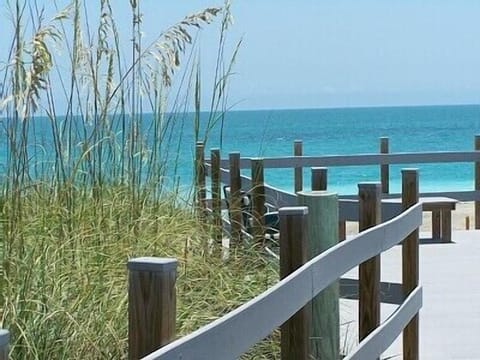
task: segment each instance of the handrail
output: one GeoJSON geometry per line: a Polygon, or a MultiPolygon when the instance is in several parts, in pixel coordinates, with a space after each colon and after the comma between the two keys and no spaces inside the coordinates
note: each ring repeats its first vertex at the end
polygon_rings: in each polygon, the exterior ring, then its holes
{"type": "MultiPolygon", "coordinates": [[[[342,155],[332,155],[315,157],[309,156],[301,156],[273,157],[263,158],[264,168],[285,168],[327,166],[333,167],[340,166],[375,165],[418,163],[446,163],[457,162],[461,163],[476,162],[480,162],[480,151],[451,151],[449,152],[430,152],[408,153],[368,154],[342,155]]],[[[459,201],[480,201],[480,190],[466,190],[464,191],[425,192],[420,194],[421,197],[447,197],[456,199],[459,201]]],[[[274,187],[270,185],[265,184],[266,195],[271,199],[275,199],[279,200],[276,206],[283,206],[292,205],[291,201],[295,195],[283,190],[274,187]]],[[[221,167],[220,171],[221,175],[221,181],[229,184],[230,178],[229,179],[228,160],[220,160],[221,167]]],[[[240,168],[250,168],[251,162],[250,158],[245,157],[240,159],[240,168]]],[[[252,179],[242,174],[242,186],[243,190],[248,189],[252,179]]],[[[211,167],[210,160],[205,161],[206,174],[211,175],[211,167]]],[[[341,196],[340,203],[343,199],[356,198],[356,195],[341,196]]],[[[401,194],[385,194],[385,198],[398,197],[401,194]]]]}
{"type": "Polygon", "coordinates": [[[394,312],[391,316],[378,327],[363,340],[352,353],[345,357],[344,360],[353,360],[376,359],[389,347],[398,336],[398,335],[418,312],[422,306],[422,287],[418,286],[394,312]]]}
{"type": "Polygon", "coordinates": [[[253,345],[265,337],[275,328],[282,324],[320,292],[352,268],[403,241],[405,237],[420,226],[422,221],[422,204],[417,204],[391,220],[369,229],[352,238],[339,243],[308,262],[275,285],[263,293],[229,313],[192,333],[169,344],[145,357],[145,360],[160,359],[164,360],[193,358],[198,359],[232,359],[236,358],[246,351],[253,345]],[[257,325],[251,327],[252,322],[257,325]]]}
{"type": "MultiPolygon", "coordinates": [[[[266,202],[273,205],[277,208],[285,206],[295,206],[297,202],[296,194],[275,187],[265,183],[264,188],[266,202]]],[[[348,195],[339,198],[339,221],[358,221],[358,195],[348,195]]],[[[468,191],[464,192],[451,192],[423,193],[419,195],[423,197],[434,196],[441,196],[454,198],[460,201],[473,200],[480,199],[480,191],[468,191]]],[[[382,219],[390,219],[399,213],[400,206],[396,204],[386,203],[382,205],[382,219]]],[[[251,187],[251,178],[241,174],[242,190],[248,192],[251,187]]],[[[220,167],[220,176],[223,183],[229,183],[229,170],[220,167]]],[[[400,198],[402,194],[385,194],[384,198],[400,198]]],[[[212,165],[206,164],[206,169],[210,170],[212,165]]]]}
{"type": "MultiPolygon", "coordinates": [[[[476,151],[450,151],[446,152],[429,152],[407,153],[371,154],[339,155],[313,156],[297,156],[275,157],[267,157],[263,158],[264,168],[293,168],[297,167],[344,166],[377,165],[400,164],[423,163],[445,163],[458,162],[463,163],[476,162],[480,161],[480,152],[476,151]]],[[[251,164],[251,159],[247,157],[240,159],[240,169],[250,168],[251,164]]],[[[228,167],[228,160],[220,160],[220,167],[228,167]]]]}

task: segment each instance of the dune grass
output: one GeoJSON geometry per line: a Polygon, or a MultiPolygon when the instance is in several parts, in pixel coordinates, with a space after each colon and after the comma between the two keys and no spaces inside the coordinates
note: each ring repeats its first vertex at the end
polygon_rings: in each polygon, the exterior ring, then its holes
{"type": "MultiPolygon", "coordinates": [[[[223,8],[212,7],[190,15],[163,31],[152,44],[143,45],[141,1],[130,1],[131,18],[129,40],[122,40],[110,1],[88,2],[88,9],[97,6],[96,11],[89,12],[85,3],[77,0],[48,18],[39,1],[16,0],[7,2],[6,11],[13,36],[7,58],[0,69],[0,115],[4,142],[0,143],[3,171],[0,176],[0,327],[11,331],[11,358],[17,359],[119,359],[127,356],[127,260],[141,256],[173,257],[179,260],[177,287],[177,334],[184,335],[222,315],[265,290],[278,280],[278,265],[254,249],[242,248],[231,253],[228,261],[222,260],[218,247],[207,248],[212,230],[197,218],[175,187],[165,186],[178,164],[178,149],[186,145],[182,136],[183,119],[193,96],[194,122],[194,141],[208,138],[209,130],[222,119],[227,106],[228,82],[238,49],[237,44],[230,59],[225,61],[226,32],[231,18],[228,1],[223,8]],[[195,42],[197,31],[219,17],[218,47],[209,116],[202,126],[200,118],[202,84],[195,42]],[[127,42],[131,49],[121,48],[127,42]]],[[[275,358],[278,354],[278,341],[269,339],[244,357],[275,358]]]]}
{"type": "MultiPolygon", "coordinates": [[[[210,254],[204,252],[204,243],[209,237],[209,231],[188,211],[173,207],[168,199],[160,203],[144,203],[135,222],[131,221],[128,192],[113,187],[101,203],[94,204],[94,199],[87,197],[77,199],[71,229],[62,225],[68,212],[58,206],[48,191],[37,189],[24,203],[23,243],[22,254],[15,244],[4,248],[1,298],[2,312],[1,324],[12,332],[12,359],[51,359],[72,358],[95,359],[125,358],[127,350],[127,278],[126,263],[129,258],[140,256],[174,257],[179,261],[177,287],[177,333],[184,335],[222,315],[265,290],[278,280],[278,266],[255,250],[245,249],[232,253],[228,261],[223,262],[216,246],[210,254]]],[[[8,218],[9,207],[3,208],[2,218],[8,218]]],[[[270,346],[267,353],[273,353],[270,346]]]]}

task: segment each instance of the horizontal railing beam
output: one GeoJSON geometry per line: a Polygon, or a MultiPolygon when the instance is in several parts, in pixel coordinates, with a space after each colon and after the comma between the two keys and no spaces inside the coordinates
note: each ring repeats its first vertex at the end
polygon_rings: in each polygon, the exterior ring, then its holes
{"type": "Polygon", "coordinates": [[[366,337],[357,347],[353,352],[345,357],[345,360],[355,360],[374,359],[379,358],[382,353],[388,349],[388,348],[402,332],[405,327],[416,314],[418,313],[422,306],[422,287],[417,287],[395,311],[392,315],[375,330],[366,337]]]}
{"type": "MultiPolygon", "coordinates": [[[[441,163],[467,163],[480,161],[480,152],[474,151],[452,151],[448,152],[401,153],[375,154],[336,155],[318,156],[319,157],[308,156],[296,157],[292,156],[282,157],[269,157],[263,158],[265,168],[285,168],[308,167],[316,167],[327,166],[331,167],[340,166],[382,165],[395,164],[441,163]]],[[[240,168],[251,168],[251,163],[250,158],[240,158],[240,168]]],[[[221,167],[228,167],[228,160],[221,160],[221,167]]]]}

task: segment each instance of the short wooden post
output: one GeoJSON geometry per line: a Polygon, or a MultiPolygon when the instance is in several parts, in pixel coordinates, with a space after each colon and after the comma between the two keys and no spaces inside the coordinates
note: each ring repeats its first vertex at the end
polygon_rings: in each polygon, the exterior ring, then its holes
{"type": "Polygon", "coordinates": [[[129,344],[129,359],[139,359],[167,344],[173,340],[175,336],[176,310],[176,294],[175,287],[177,260],[168,258],[154,258],[147,257],[128,260],[129,280],[128,300],[129,326],[128,332],[129,344]]]}
{"type": "MultiPolygon", "coordinates": [[[[408,296],[418,285],[419,279],[419,230],[415,229],[402,243],[402,284],[404,296],[408,296]]],[[[402,169],[402,207],[404,211],[419,202],[419,190],[418,169],[402,169]]],[[[412,319],[403,331],[403,355],[405,360],[418,360],[419,356],[419,318],[417,313],[412,319]]]]}
{"type": "Polygon", "coordinates": [[[264,176],[264,172],[263,159],[254,158],[251,159],[252,181],[252,211],[253,225],[252,232],[254,237],[254,241],[259,242],[263,242],[264,238],[265,225],[264,221],[265,207],[265,199],[264,176]]]}
{"type": "Polygon", "coordinates": [[[466,216],[465,221],[465,228],[466,230],[470,230],[470,217],[468,216],[466,216]]]}
{"type": "Polygon", "coordinates": [[[442,210],[441,213],[441,218],[442,224],[441,228],[442,242],[448,243],[451,242],[451,236],[452,232],[451,223],[451,211],[449,210],[442,210]]]}
{"type": "Polygon", "coordinates": [[[338,228],[339,237],[339,241],[342,241],[346,239],[346,230],[347,226],[346,225],[346,221],[339,221],[338,228]]]}
{"type": "MultiPolygon", "coordinates": [[[[295,192],[302,191],[303,189],[303,168],[301,167],[295,167],[294,172],[294,186],[295,192]]],[[[300,140],[295,140],[294,143],[294,156],[302,156],[303,154],[303,142],[300,140]]]]}
{"type": "Polygon", "coordinates": [[[241,188],[240,165],[240,152],[233,152],[229,154],[230,187],[230,192],[229,207],[231,226],[231,237],[230,246],[234,246],[241,243],[242,233],[242,223],[241,198],[241,188]]]}
{"type": "MultiPolygon", "coordinates": [[[[307,225],[308,207],[285,207],[279,209],[280,227],[280,279],[284,278],[307,262],[307,249],[308,245],[307,238],[307,225]]],[[[281,360],[305,360],[309,359],[309,353],[308,348],[309,344],[310,306],[305,306],[296,313],[286,322],[281,327],[281,360]]]]}
{"type": "MultiPolygon", "coordinates": [[[[389,193],[389,166],[388,164],[384,164],[380,166],[381,178],[381,189],[382,193],[387,194],[389,193]]],[[[380,153],[383,154],[388,154],[389,152],[389,138],[387,137],[381,137],[380,140],[380,153]]]]}
{"type": "Polygon", "coordinates": [[[442,231],[441,230],[441,211],[439,210],[432,210],[432,239],[440,239],[442,231]]]}
{"type": "Polygon", "coordinates": [[[217,242],[222,241],[222,230],[221,207],[221,192],[220,185],[221,181],[220,176],[220,150],[216,148],[211,150],[211,183],[212,205],[212,216],[214,231],[214,237],[217,242]]]}
{"type": "Polygon", "coordinates": [[[326,191],[327,189],[327,171],[328,171],[326,167],[312,167],[311,172],[311,190],[314,191],[326,191]]]}
{"type": "MultiPolygon", "coordinates": [[[[475,173],[475,189],[476,191],[480,191],[480,160],[475,162],[475,167],[474,165],[475,173]]],[[[480,201],[476,200],[475,203],[475,229],[480,229],[480,201]]],[[[475,149],[476,151],[480,151],[480,135],[476,135],[475,138],[475,149]]]]}
{"type": "Polygon", "coordinates": [[[196,193],[196,205],[200,215],[201,214],[204,215],[206,192],[205,182],[206,183],[205,163],[204,146],[204,142],[197,142],[196,145],[195,167],[196,193]]]}
{"type": "MultiPolygon", "coordinates": [[[[340,346],[339,335],[339,282],[337,281],[328,287],[312,300],[311,304],[312,318],[312,323],[310,329],[310,357],[316,359],[338,359],[340,346]]],[[[308,259],[311,259],[338,243],[338,198],[336,193],[321,191],[316,191],[312,192],[298,192],[298,201],[299,205],[308,207],[309,211],[309,219],[307,228],[308,248],[308,259]]]]}
{"type": "Polygon", "coordinates": [[[0,360],[8,360],[9,350],[9,332],[6,330],[0,329],[0,360]]]}
{"type": "MultiPolygon", "coordinates": [[[[359,341],[361,341],[380,325],[380,254],[370,259],[359,265],[359,341]]],[[[361,183],[358,185],[359,191],[359,232],[380,224],[381,220],[381,183],[361,183]]]]}

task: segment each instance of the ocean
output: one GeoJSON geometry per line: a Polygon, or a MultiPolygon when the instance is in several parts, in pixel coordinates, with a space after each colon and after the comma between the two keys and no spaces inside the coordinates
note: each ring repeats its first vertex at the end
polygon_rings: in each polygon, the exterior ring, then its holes
{"type": "MultiPolygon", "coordinates": [[[[210,149],[216,147],[221,149],[222,158],[228,158],[229,152],[238,151],[243,157],[276,157],[293,155],[293,141],[302,139],[304,155],[314,156],[348,154],[379,153],[379,137],[389,137],[390,152],[453,151],[469,151],[474,149],[474,136],[480,133],[480,105],[464,105],[460,106],[419,106],[360,108],[241,111],[227,111],[223,123],[218,123],[209,131],[205,157],[210,157],[210,149]]],[[[179,183],[182,193],[191,193],[194,146],[194,114],[181,114],[175,118],[175,126],[167,136],[175,140],[169,148],[161,150],[171,162],[166,179],[166,185],[179,183]]],[[[418,164],[421,192],[473,190],[473,164],[418,164]]],[[[50,120],[40,116],[33,119],[30,130],[32,134],[29,149],[30,163],[40,172],[52,177],[54,152],[50,120]]],[[[358,182],[379,181],[379,166],[364,166],[359,167],[337,167],[329,169],[329,189],[343,195],[356,194],[358,182]]],[[[290,192],[293,188],[293,169],[268,169],[265,173],[265,182],[290,192]]],[[[391,192],[400,192],[400,168],[416,166],[415,164],[391,165],[390,174],[391,192]]],[[[4,171],[8,152],[7,139],[4,135],[0,140],[0,176],[4,171]]],[[[151,115],[145,114],[143,118],[146,150],[151,142],[152,133],[148,127],[151,122],[151,115]]],[[[112,117],[113,131],[118,147],[121,136],[119,121],[112,117]]],[[[77,138],[71,140],[78,153],[82,147],[81,131],[77,138]]],[[[310,188],[310,170],[304,169],[304,189],[310,188]]],[[[208,115],[202,112],[200,134],[202,139],[208,115]]],[[[109,168],[111,156],[105,156],[103,166],[109,168]]],[[[94,127],[91,123],[85,131],[92,133],[94,127]]],[[[6,129],[8,120],[0,119],[6,129]]],[[[250,175],[249,170],[243,170],[244,175],[250,175]]]]}
{"type": "MultiPolygon", "coordinates": [[[[474,136],[480,133],[480,105],[463,105],[461,106],[421,106],[290,110],[229,111],[224,118],[222,142],[218,141],[222,127],[217,126],[212,130],[206,148],[206,156],[209,157],[209,149],[213,147],[221,147],[222,158],[227,158],[230,151],[239,151],[243,157],[263,157],[288,156],[293,154],[293,140],[302,140],[304,155],[314,156],[348,154],[379,153],[379,137],[389,137],[390,152],[451,151],[469,151],[474,149],[474,136]]],[[[399,192],[401,184],[401,167],[419,167],[420,192],[473,190],[473,163],[456,163],[454,164],[418,164],[392,165],[390,169],[391,192],[399,192]]],[[[329,189],[343,195],[358,193],[357,183],[367,181],[379,181],[379,166],[363,166],[361,167],[337,167],[329,169],[329,189]]],[[[265,182],[288,191],[293,190],[293,170],[284,170],[270,169],[265,172],[265,182]]],[[[181,174],[183,179],[182,184],[188,184],[191,176],[190,161],[193,149],[183,152],[181,174]]],[[[310,169],[304,169],[304,188],[310,188],[310,169]]],[[[249,175],[249,171],[244,171],[244,175],[249,175]]]]}

